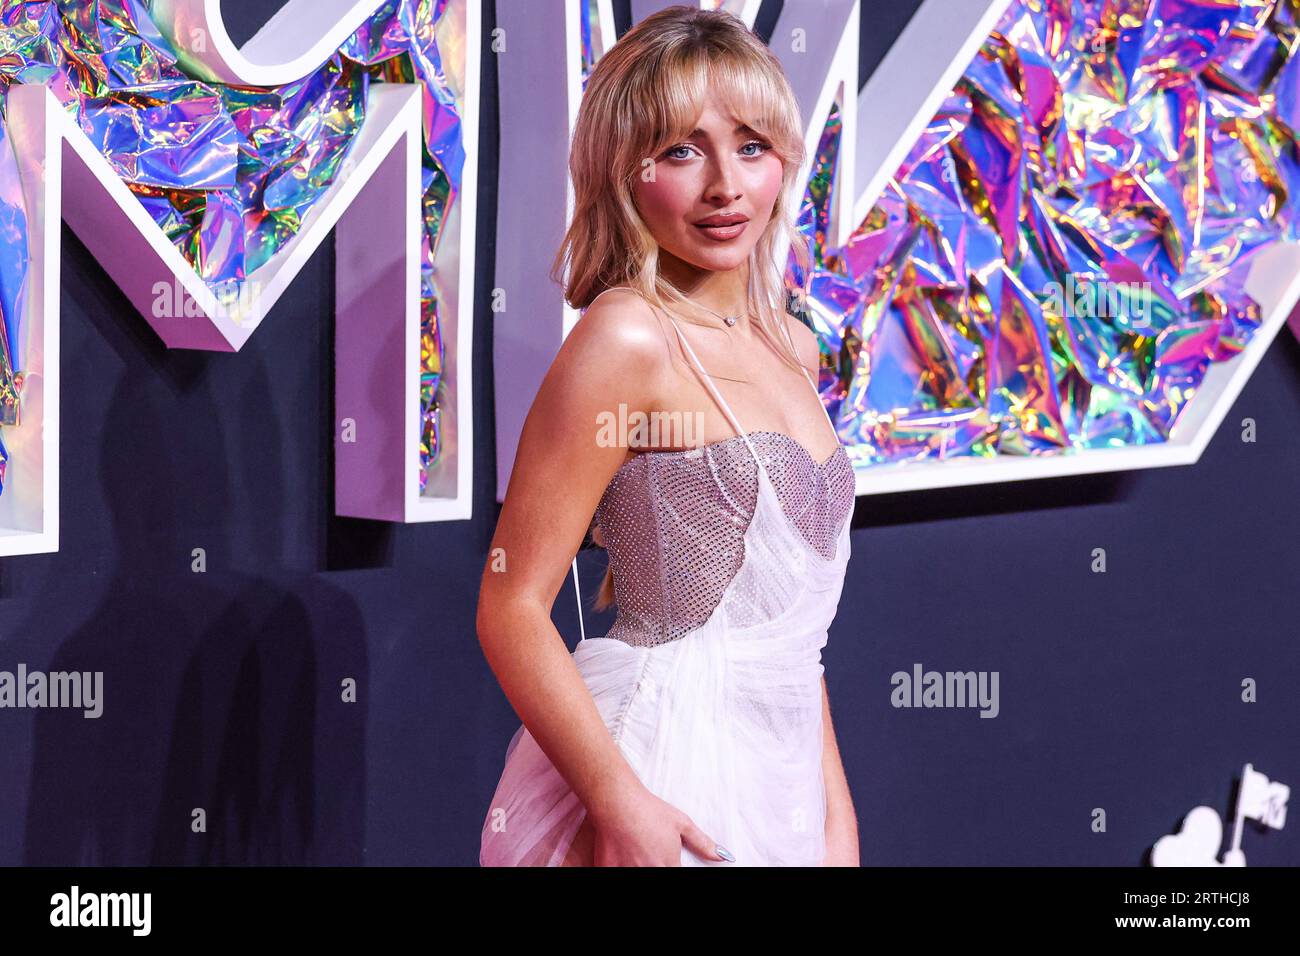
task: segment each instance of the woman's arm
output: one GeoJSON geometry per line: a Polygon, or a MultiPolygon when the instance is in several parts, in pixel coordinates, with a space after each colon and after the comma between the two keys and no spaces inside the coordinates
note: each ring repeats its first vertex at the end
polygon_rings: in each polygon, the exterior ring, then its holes
{"type": "Polygon", "coordinates": [[[827,810],[826,827],[827,851],[826,866],[859,866],[857,819],[839,752],[831,716],[827,686],[823,675],[823,774],[826,792],[827,810]]]}
{"type": "Polygon", "coordinates": [[[630,410],[644,409],[656,362],[651,342],[631,315],[623,293],[612,292],[593,305],[567,336],[545,376],[524,423],[515,461],[481,581],[476,630],[487,660],[517,715],[591,813],[610,797],[635,783],[632,773],[607,730],[565,644],[551,620],[551,610],[605,487],[628,451],[619,444],[603,447],[597,443],[598,415],[625,402],[630,410]]]}
{"type": "Polygon", "coordinates": [[[590,307],[562,344],[525,419],[515,462],[481,582],[476,628],[485,656],[519,718],[586,808],[597,831],[596,853],[602,855],[601,837],[618,844],[616,856],[630,862],[645,857],[678,862],[684,835],[694,850],[704,835],[669,829],[670,809],[643,787],[610,734],[571,655],[551,620],[551,609],[606,486],[629,451],[623,441],[601,441],[599,414],[606,413],[626,422],[619,410],[652,412],[668,360],[662,331],[646,303],[631,292],[611,292],[590,307]]]}

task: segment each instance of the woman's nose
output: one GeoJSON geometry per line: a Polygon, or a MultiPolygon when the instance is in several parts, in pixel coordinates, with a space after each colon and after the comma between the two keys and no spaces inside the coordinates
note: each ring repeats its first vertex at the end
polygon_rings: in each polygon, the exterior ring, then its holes
{"type": "Polygon", "coordinates": [[[739,184],[739,179],[730,159],[724,158],[715,161],[710,164],[712,174],[706,190],[706,198],[711,202],[729,203],[740,197],[739,184]]]}

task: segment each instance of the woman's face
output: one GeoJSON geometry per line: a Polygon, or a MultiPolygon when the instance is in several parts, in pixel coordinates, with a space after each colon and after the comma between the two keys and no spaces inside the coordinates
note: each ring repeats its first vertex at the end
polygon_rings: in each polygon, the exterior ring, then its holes
{"type": "Polygon", "coordinates": [[[634,181],[633,194],[637,208],[660,247],[678,258],[707,271],[733,270],[745,262],[767,226],[782,185],[783,164],[768,142],[730,116],[723,115],[710,105],[705,108],[692,135],[662,152],[634,181]]]}

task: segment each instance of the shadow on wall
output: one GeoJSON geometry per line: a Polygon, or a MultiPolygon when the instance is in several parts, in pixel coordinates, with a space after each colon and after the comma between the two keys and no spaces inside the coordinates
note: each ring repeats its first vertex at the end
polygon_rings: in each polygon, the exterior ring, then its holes
{"type": "MultiPolygon", "coordinates": [[[[341,706],[337,675],[353,675],[364,686],[367,669],[363,617],[352,597],[310,575],[289,580],[239,571],[236,537],[249,518],[232,514],[231,498],[256,512],[286,498],[278,444],[264,440],[286,426],[264,412],[272,408],[266,372],[254,350],[240,355],[249,387],[239,405],[256,404],[263,416],[240,415],[241,434],[224,434],[218,411],[224,405],[208,383],[211,357],[169,352],[154,340],[146,360],[193,415],[169,457],[157,455],[158,436],[169,420],[157,403],[158,380],[121,375],[107,407],[129,411],[130,427],[76,437],[76,402],[104,399],[68,395],[65,453],[99,445],[95,462],[65,460],[63,474],[70,478],[91,468],[100,476],[112,527],[99,553],[121,562],[107,571],[101,599],[46,663],[29,660],[28,670],[102,672],[102,716],[88,720],[79,708],[36,711],[31,752],[30,789],[23,854],[26,865],[360,864],[365,828],[365,709],[341,706]],[[229,455],[234,442],[259,444],[257,456],[229,455]],[[232,467],[203,470],[215,446],[232,467]],[[194,547],[205,549],[206,573],[192,571],[194,547]],[[207,832],[195,832],[201,809],[207,832]]],[[[91,320],[115,348],[124,349],[123,308],[106,308],[91,320]]],[[[283,525],[266,520],[253,532],[276,534],[283,525]]],[[[40,633],[42,622],[28,620],[17,633],[40,633]]],[[[59,598],[47,592],[32,603],[39,608],[59,598]]],[[[81,486],[65,478],[65,499],[81,486]]]]}

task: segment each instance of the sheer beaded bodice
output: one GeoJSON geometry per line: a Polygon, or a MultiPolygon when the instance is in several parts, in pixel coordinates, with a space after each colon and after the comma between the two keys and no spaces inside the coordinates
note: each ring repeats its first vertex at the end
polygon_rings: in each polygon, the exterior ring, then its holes
{"type": "Polygon", "coordinates": [[[605,636],[643,647],[676,640],[707,621],[743,563],[746,531],[756,508],[760,467],[765,470],[785,515],[812,552],[831,561],[855,501],[855,475],[845,448],[839,445],[828,459],[819,463],[794,437],[775,431],[744,432],[678,328],[676,332],[700,377],[739,434],[692,449],[638,453],[619,468],[603,494],[594,514],[610,559],[618,616],[605,636]]]}
{"type": "MultiPolygon", "coordinates": [[[[744,559],[744,534],[754,510],[758,491],[758,466],[740,436],[686,451],[640,453],[623,465],[606,489],[596,513],[612,569],[618,615],[606,636],[637,645],[660,644],[680,637],[707,621],[744,559]]],[[[834,554],[839,534],[854,505],[855,481],[851,462],[841,445],[824,464],[816,463],[797,441],[779,432],[750,432],[790,522],[818,554],[829,560],[834,554]]]]}

